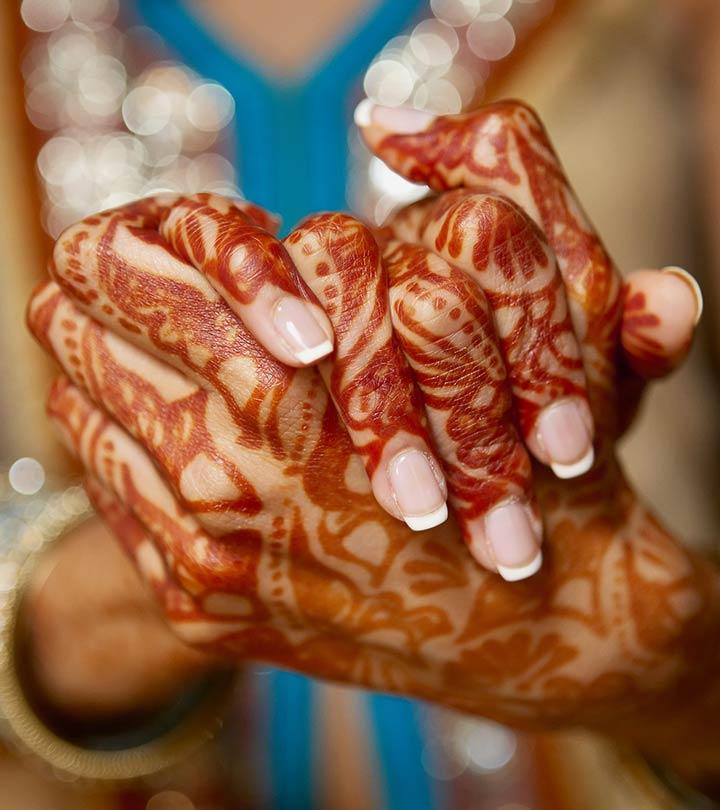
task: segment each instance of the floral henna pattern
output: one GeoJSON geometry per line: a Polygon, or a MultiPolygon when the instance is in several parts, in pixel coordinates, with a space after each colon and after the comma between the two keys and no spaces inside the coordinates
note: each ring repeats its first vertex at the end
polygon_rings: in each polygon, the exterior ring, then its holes
{"type": "Polygon", "coordinates": [[[543,125],[532,109],[519,102],[499,102],[467,115],[436,119],[424,132],[408,135],[385,135],[372,142],[373,150],[389,165],[411,180],[426,183],[438,191],[460,188],[501,196],[514,203],[541,228],[553,253],[563,278],[575,331],[583,350],[583,361],[596,420],[602,418],[602,432],[614,432],[615,425],[606,420],[616,412],[616,401],[608,402],[616,372],[619,322],[621,314],[620,277],[571,188],[543,125]]]}
{"type": "Polygon", "coordinates": [[[491,571],[496,567],[493,558],[485,549],[484,516],[495,506],[507,500],[519,500],[530,505],[530,520],[539,521],[532,488],[530,460],[516,428],[511,390],[505,365],[496,335],[491,310],[483,293],[467,275],[419,245],[391,241],[385,249],[385,267],[391,282],[390,296],[394,326],[422,394],[436,445],[442,458],[449,485],[450,500],[464,538],[473,551],[491,571]]]}
{"type": "Polygon", "coordinates": [[[331,360],[323,363],[320,368],[337,409],[364,463],[378,501],[392,514],[403,516],[402,499],[393,496],[393,459],[409,452],[422,455],[441,491],[443,520],[447,513],[443,508],[446,491],[444,478],[429,439],[423,405],[404,356],[393,332],[388,302],[388,285],[379,247],[367,226],[346,214],[320,214],[304,221],[285,240],[288,251],[303,277],[329,315],[336,335],[336,349],[331,360]]]}
{"type": "MultiPolygon", "coordinates": [[[[538,466],[534,483],[546,530],[546,567],[531,580],[510,584],[480,568],[458,540],[454,522],[417,534],[377,507],[362,463],[316,370],[285,368],[260,347],[205,275],[179,258],[157,233],[170,203],[150,201],[86,220],[63,236],[56,251],[55,281],[37,290],[28,319],[40,342],[58,358],[68,378],[54,387],[48,407],[64,438],[89,471],[94,502],[111,520],[135,521],[126,546],[142,573],[154,584],[176,629],[187,640],[235,659],[258,658],[313,674],[416,696],[530,727],[583,722],[659,751],[678,731],[667,712],[681,694],[694,696],[698,709],[712,705],[718,622],[718,572],[675,542],[640,504],[619,473],[608,434],[603,433],[597,466],[584,478],[562,482],[538,466]]],[[[431,429],[440,417],[456,422],[443,449],[459,468],[475,461],[465,453],[462,419],[439,383],[449,383],[461,355],[427,332],[427,319],[401,307],[401,290],[422,296],[437,279],[445,290],[459,268],[413,244],[387,245],[383,256],[392,273],[392,318],[427,402],[431,429]],[[439,371],[437,385],[421,368],[432,362],[439,371]],[[416,267],[417,289],[407,275],[416,267]]],[[[587,304],[579,336],[593,404],[607,403],[608,413],[596,411],[596,424],[616,425],[614,366],[619,323],[612,265],[601,260],[590,237],[576,237],[577,254],[568,249],[572,234],[563,234],[565,273],[576,310],[587,304]]],[[[491,310],[474,282],[458,318],[477,318],[478,335],[489,335],[491,310]]],[[[498,366],[490,384],[477,383],[501,423],[506,404],[498,366]]],[[[500,130],[506,123],[539,136],[521,107],[519,125],[508,107],[492,137],[499,145],[516,137],[500,130]]],[[[542,143],[535,150],[545,169],[533,171],[534,183],[560,186],[556,175],[545,177],[556,158],[542,143]]],[[[508,486],[525,487],[525,461],[508,471],[508,486]]],[[[462,331],[460,348],[483,353],[483,340],[462,331]]],[[[586,226],[563,184],[564,208],[586,226]]],[[[486,343],[487,357],[498,358],[498,345],[486,343]]],[[[547,205],[529,211],[543,223],[547,205]]],[[[451,196],[444,215],[463,200],[451,196]]]]}
{"type": "Polygon", "coordinates": [[[547,462],[547,456],[537,436],[538,415],[542,409],[560,400],[572,397],[583,409],[590,431],[592,419],[587,402],[586,384],[580,351],[570,319],[563,282],[547,243],[536,225],[513,203],[496,195],[481,195],[458,190],[444,195],[436,200],[421,202],[422,216],[419,220],[410,213],[404,224],[394,226],[404,237],[420,243],[466,273],[483,292],[490,306],[515,401],[516,414],[525,442],[539,459],[547,462]],[[408,223],[414,225],[415,233],[409,233],[408,223]]]}
{"type": "Polygon", "coordinates": [[[414,534],[382,514],[370,499],[342,492],[346,510],[319,514],[311,503],[283,501],[283,514],[267,520],[262,531],[243,530],[219,539],[210,536],[178,505],[150,459],[125,433],[86,400],[80,391],[65,383],[54,388],[49,410],[104,491],[105,502],[94,493],[102,511],[118,500],[146,530],[144,540],[135,529],[127,547],[141,570],[161,595],[174,628],[187,640],[231,657],[260,658],[319,675],[412,694],[529,727],[573,721],[632,736],[637,720],[698,677],[698,668],[712,664],[702,642],[717,620],[714,573],[675,544],[622,486],[609,509],[599,493],[605,482],[567,493],[567,484],[542,482],[540,487],[549,520],[553,567],[538,579],[513,586],[481,571],[456,545],[451,531],[439,530],[430,538],[414,534]],[[364,570],[326,542],[319,545],[315,537],[331,533],[335,544],[344,544],[377,563],[377,532],[384,519],[385,542],[395,547],[395,556],[364,570]],[[361,537],[350,543],[346,525],[355,521],[361,537]]]}
{"type": "Polygon", "coordinates": [[[329,353],[332,349],[333,333],[327,316],[304,284],[282,243],[267,230],[267,225],[253,211],[247,212],[243,203],[236,203],[208,193],[180,199],[167,211],[160,224],[160,234],[180,256],[206,275],[231,308],[243,321],[255,337],[279,359],[291,365],[304,365],[329,353]]]}

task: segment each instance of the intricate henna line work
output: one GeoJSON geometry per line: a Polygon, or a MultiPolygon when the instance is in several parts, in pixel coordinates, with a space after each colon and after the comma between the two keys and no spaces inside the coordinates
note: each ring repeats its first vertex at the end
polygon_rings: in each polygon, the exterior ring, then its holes
{"type": "MultiPolygon", "coordinates": [[[[459,565],[465,576],[445,578],[445,585],[419,596],[421,605],[430,596],[431,611],[426,617],[408,604],[409,594],[392,582],[392,565],[380,587],[366,594],[348,568],[343,587],[318,613],[315,595],[320,586],[327,595],[327,585],[342,569],[324,573],[310,542],[306,512],[294,509],[291,550],[279,551],[287,580],[296,598],[292,611],[282,623],[276,606],[269,626],[226,627],[213,615],[174,617],[175,626],[186,638],[229,654],[264,657],[281,664],[385,688],[395,688],[503,719],[527,724],[542,718],[561,719],[588,708],[588,697],[596,693],[603,709],[637,690],[638,678],[675,679],[686,653],[677,646],[688,621],[693,621],[703,602],[692,586],[698,579],[686,565],[678,581],[678,559],[651,557],[653,567],[633,573],[638,582],[623,581],[620,594],[640,593],[645,604],[650,591],[674,605],[675,626],[666,624],[664,634],[647,640],[653,644],[639,659],[621,633],[629,615],[621,602],[594,615],[580,605],[573,611],[564,610],[559,581],[510,587],[491,576],[481,574],[464,555],[446,556],[454,541],[448,536],[441,543],[445,557],[443,567],[459,565]],[[342,667],[323,657],[351,638],[356,652],[342,667]],[[474,593],[473,612],[458,626],[456,609],[474,593]],[[618,675],[603,685],[608,652],[618,675]],[[399,646],[396,633],[405,626],[405,642],[399,646]],[[437,608],[438,595],[443,595],[444,609],[437,608]],[[216,628],[208,639],[208,623],[216,628]],[[529,645],[533,655],[520,652],[529,645]],[[386,643],[376,644],[388,632],[386,643]],[[558,644],[562,654],[551,652],[558,644]],[[384,663],[378,675],[378,658],[384,663]],[[664,595],[653,583],[660,582],[664,595]]],[[[119,462],[123,496],[150,515],[151,524],[162,527],[164,521],[147,504],[147,494],[131,483],[137,466],[106,459],[107,422],[101,429],[86,411],[72,419],[73,409],[60,402],[57,408],[67,429],[77,431],[75,441],[83,450],[87,462],[97,456],[107,479],[115,481],[119,462]]],[[[231,586],[225,577],[238,578],[238,560],[231,557],[226,568],[216,557],[210,573],[201,564],[198,575],[225,592],[246,594],[242,579],[231,586]]],[[[628,522],[620,513],[606,529],[607,548],[593,546],[585,575],[595,582],[599,557],[617,545],[614,526],[628,522]]],[[[637,533],[631,528],[626,554],[618,558],[619,571],[627,570],[625,559],[642,561],[633,545],[637,533]]],[[[591,551],[573,537],[553,548],[572,554],[591,551]]],[[[187,566],[189,553],[198,567],[197,551],[173,539],[174,558],[184,547],[182,561],[187,566]]],[[[406,543],[400,555],[410,556],[401,571],[418,566],[421,556],[406,543]]],[[[582,575],[583,566],[557,561],[554,569],[582,575]]],[[[622,510],[636,513],[639,529],[647,519],[630,498],[622,510]]],[[[574,520],[559,521],[564,531],[574,534],[579,530],[574,520]]],[[[588,498],[587,513],[597,512],[595,499],[588,498]]],[[[616,574],[612,567],[607,572],[611,582],[616,574]]],[[[607,589],[598,581],[598,595],[607,589]]],[[[672,543],[667,550],[681,554],[672,543]]],[[[428,558],[423,579],[432,564],[428,558]]],[[[187,575],[180,582],[195,581],[187,575]]]]}
{"type": "Polygon", "coordinates": [[[263,225],[255,221],[237,206],[220,197],[201,194],[184,198],[163,214],[159,227],[160,235],[167,241],[179,256],[193,265],[215,282],[226,298],[244,305],[252,303],[268,284],[292,295],[307,294],[301,278],[282,245],[263,225]]]}
{"type": "MultiPolygon", "coordinates": [[[[539,470],[537,484],[548,535],[548,569],[530,582],[510,585],[480,571],[457,541],[453,524],[426,535],[415,535],[380,511],[369,496],[361,464],[313,373],[287,371],[258,350],[234,319],[214,291],[170,254],[142,222],[159,221],[163,205],[147,202],[129,210],[88,219],[67,236],[55,276],[77,305],[132,343],[170,363],[225,401],[244,448],[277,460],[277,476],[256,483],[265,509],[250,529],[213,538],[199,531],[192,514],[184,516],[194,528],[176,528],[181,507],[173,501],[163,516],[136,480],[137,468],[104,444],[110,424],[77,408],[74,399],[54,393],[51,406],[69,440],[119,491],[123,504],[142,514],[155,531],[170,533],[159,547],[177,551],[166,560],[189,604],[187,615],[178,610],[176,626],[189,640],[236,657],[257,657],[315,674],[403,692],[524,725],[586,721],[604,729],[630,734],[640,717],[662,708],[681,686],[703,682],[694,669],[701,660],[714,667],[705,642],[717,623],[717,575],[671,541],[624,487],[608,445],[599,445],[600,464],[587,480],[564,485],[539,470]],[[258,622],[210,612],[198,598],[218,593],[248,594],[257,612],[268,617],[258,622]],[[132,264],[142,248],[172,267],[170,282],[132,264]],[[244,351],[247,359],[230,385],[221,377],[219,365],[244,351]],[[99,260],[92,247],[100,234],[104,245],[99,260]],[[176,312],[189,299],[196,305],[176,312]]],[[[610,423],[614,417],[614,381],[608,371],[614,355],[612,282],[596,287],[591,272],[587,278],[601,323],[589,330],[582,348],[596,385],[604,383],[610,423]]],[[[39,292],[31,321],[41,340],[54,292],[51,287],[39,292]]]]}
{"type": "MultiPolygon", "coordinates": [[[[141,348],[174,365],[197,382],[222,396],[240,428],[246,427],[242,442],[260,445],[256,425],[263,423],[262,414],[266,397],[279,398],[292,380],[293,373],[262,350],[220,297],[195,270],[184,265],[158,240],[156,232],[133,227],[133,222],[145,226],[149,220],[132,220],[124,209],[96,216],[92,225],[81,223],[65,232],[56,246],[53,276],[63,290],[81,309],[141,348]],[[241,369],[246,363],[255,366],[258,385],[242,397],[237,396],[236,378],[251,379],[241,369]],[[151,246],[157,266],[151,270],[135,259],[151,246]],[[73,267],[82,260],[82,279],[73,267]]],[[[274,453],[283,458],[283,444],[279,436],[269,436],[274,453]]]]}
{"type": "Polygon", "coordinates": [[[307,283],[324,306],[333,323],[337,339],[336,349],[331,361],[321,367],[333,399],[371,478],[379,465],[388,442],[400,433],[419,439],[421,448],[429,449],[430,444],[421,400],[404,357],[394,337],[388,306],[388,289],[378,247],[369,229],[358,221],[344,214],[321,214],[305,220],[286,240],[288,250],[307,283]]]}
{"type": "Polygon", "coordinates": [[[536,227],[514,204],[496,196],[452,192],[451,205],[443,198],[434,209],[430,209],[419,238],[426,247],[465,270],[482,289],[491,307],[507,368],[521,429],[526,441],[532,446],[538,411],[554,401],[571,396],[586,400],[585,381],[580,354],[566,305],[564,287],[548,249],[536,227]]]}
{"type": "MultiPolygon", "coordinates": [[[[615,412],[615,404],[607,400],[616,371],[618,330],[621,313],[620,280],[616,269],[584,213],[570,186],[545,130],[534,111],[520,102],[509,101],[486,106],[482,110],[462,116],[438,119],[425,131],[416,135],[388,135],[375,148],[375,152],[392,167],[411,180],[426,183],[436,190],[446,190],[462,186],[468,189],[499,194],[513,201],[541,227],[555,255],[566,286],[576,332],[582,345],[590,397],[596,417],[615,412]]],[[[603,423],[603,430],[613,431],[614,426],[603,423]]]]}
{"type": "Polygon", "coordinates": [[[498,346],[490,311],[482,293],[467,276],[421,246],[390,242],[385,251],[385,267],[391,282],[391,303],[394,326],[422,393],[435,440],[448,478],[450,498],[466,542],[471,543],[473,532],[472,522],[486,514],[492,506],[514,497],[532,499],[530,462],[512,421],[512,402],[505,367],[498,346]]]}
{"type": "Polygon", "coordinates": [[[232,428],[232,419],[219,396],[191,382],[176,371],[121,340],[81,313],[60,294],[53,317],[46,325],[48,338],[55,356],[74,383],[87,391],[92,400],[113,418],[152,454],[167,472],[179,500],[187,508],[201,514],[233,511],[245,516],[258,514],[263,506],[255,490],[240,469],[249,457],[241,453],[232,428]],[[208,499],[201,497],[202,482],[197,479],[203,476],[212,476],[219,497],[208,499]],[[186,482],[186,474],[199,466],[198,471],[186,482]],[[72,333],[68,333],[67,324],[73,324],[72,333]]]}

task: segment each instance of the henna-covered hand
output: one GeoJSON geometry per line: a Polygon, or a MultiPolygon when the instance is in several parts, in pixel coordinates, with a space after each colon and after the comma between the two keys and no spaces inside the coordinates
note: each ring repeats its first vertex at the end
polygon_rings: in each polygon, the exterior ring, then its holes
{"type": "Polygon", "coordinates": [[[525,448],[563,479],[585,474],[593,464],[593,426],[598,425],[601,439],[614,439],[633,415],[644,377],[666,374],[686,356],[703,299],[690,276],[674,267],[672,274],[646,270],[633,274],[624,292],[618,272],[583,213],[541,123],[530,109],[516,102],[497,104],[470,115],[436,119],[415,111],[381,108],[363,101],[356,115],[369,144],[392,168],[443,193],[405,208],[386,227],[386,261],[392,282],[393,316],[397,333],[425,397],[433,433],[445,464],[451,500],[466,541],[478,560],[516,578],[535,570],[540,560],[530,467],[525,448]]]}
{"type": "MultiPolygon", "coordinates": [[[[110,524],[135,527],[121,536],[141,572],[154,585],[174,629],[188,641],[238,659],[259,658],[313,674],[411,694],[524,725],[583,722],[629,737],[640,734],[639,720],[665,711],[681,688],[705,692],[702,665],[715,665],[708,639],[717,627],[716,571],[675,543],[642,507],[621,477],[610,442],[623,420],[618,404],[620,286],[603,252],[583,278],[584,298],[566,280],[586,383],[575,355],[553,255],[520,208],[485,191],[422,204],[401,216],[383,249],[392,280],[390,316],[426,399],[429,425],[457,497],[456,514],[467,532],[474,517],[516,491],[485,492],[481,471],[497,475],[477,417],[485,412],[502,437],[511,432],[510,389],[523,400],[529,426],[546,401],[523,387],[541,365],[507,351],[512,328],[498,328],[498,310],[513,307],[475,282],[496,275],[504,254],[527,270],[531,289],[555,291],[547,330],[533,324],[545,348],[559,331],[560,357],[570,357],[564,378],[578,401],[588,396],[598,434],[596,467],[586,477],[564,481],[538,466],[536,487],[547,539],[547,565],[534,579],[511,585],[481,569],[459,542],[454,522],[416,534],[377,506],[370,489],[388,440],[388,418],[408,426],[409,441],[425,441],[426,425],[400,352],[388,345],[387,314],[377,304],[377,250],[360,224],[339,214],[311,219],[286,241],[286,247],[335,327],[336,357],[322,371],[337,408],[315,370],[286,368],[264,352],[203,273],[202,251],[182,247],[183,229],[198,207],[220,210],[229,204],[208,197],[144,202],[91,218],[67,232],[57,245],[54,280],[38,290],[30,306],[30,327],[66,370],[50,396],[50,413],[90,474],[89,491],[110,524]],[[376,286],[346,290],[359,260],[376,286]],[[374,355],[388,359],[384,375],[367,370],[374,355]],[[448,331],[443,318],[430,318],[428,303],[461,328],[448,331]],[[450,230],[460,222],[459,234],[485,245],[474,250],[450,230]],[[485,243],[476,218],[490,215],[485,243]],[[529,256],[516,229],[522,227],[532,247],[529,256]],[[458,377],[467,351],[469,373],[458,377]],[[362,356],[363,336],[374,353],[362,356]],[[469,266],[475,254],[485,271],[469,266]],[[477,458],[468,442],[479,437],[477,458]]],[[[489,142],[515,143],[513,114],[543,140],[544,131],[525,107],[506,107],[489,142]]],[[[500,471],[525,495],[530,467],[517,438],[511,439],[521,470],[500,471]]],[[[400,136],[378,138],[378,152],[397,167],[394,153],[400,136]]],[[[598,241],[583,218],[576,237],[595,251],[598,241]]],[[[670,364],[683,350],[660,342],[656,351],[670,364]]],[[[634,330],[660,329],[637,318],[634,330]]],[[[567,267],[548,237],[563,275],[567,267]]],[[[579,216],[564,185],[568,211],[579,216]]],[[[552,155],[541,139],[537,155],[552,155]]]]}

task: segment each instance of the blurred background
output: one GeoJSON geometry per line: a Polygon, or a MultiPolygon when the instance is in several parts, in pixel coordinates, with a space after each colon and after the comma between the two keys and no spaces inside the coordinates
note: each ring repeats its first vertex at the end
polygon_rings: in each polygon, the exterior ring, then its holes
{"type": "MultiPolygon", "coordinates": [[[[645,267],[683,266],[699,279],[706,294],[705,323],[686,370],[654,389],[637,426],[622,448],[630,473],[647,499],[679,535],[708,549],[715,549],[719,517],[714,493],[719,443],[717,356],[720,340],[715,317],[720,303],[720,4],[713,0],[262,0],[25,0],[0,6],[0,234],[0,537],[8,544],[48,495],[75,484],[75,470],[50,433],[44,417],[44,398],[53,370],[24,329],[24,307],[33,286],[42,277],[52,243],[64,227],[92,212],[163,190],[191,192],[206,190],[246,197],[282,215],[286,231],[303,215],[322,209],[350,208],[376,223],[423,193],[368,156],[351,124],[352,109],[364,94],[384,105],[407,105],[440,113],[455,113],[501,97],[518,97],[538,108],[584,205],[623,272],[645,267]]],[[[606,801],[608,762],[577,738],[568,743],[525,738],[500,727],[449,715],[392,704],[386,717],[418,724],[431,734],[407,733],[394,739],[451,807],[532,810],[543,807],[656,807],[648,797],[606,801]],[[571,749],[597,776],[586,780],[588,796],[567,799],[562,765],[571,749]]],[[[23,760],[9,754],[0,760],[0,787],[16,785],[16,808],[145,807],[154,810],[255,806],[249,799],[222,799],[226,777],[212,755],[166,784],[132,792],[87,792],[38,774],[23,760]]],[[[365,710],[353,692],[325,686],[321,697],[294,677],[259,669],[256,701],[295,706],[314,697],[311,731],[324,724],[318,705],[362,726],[365,710]]],[[[373,759],[350,748],[353,764],[319,804],[335,808],[383,806],[368,798],[382,794],[389,807],[397,787],[374,776],[373,759]],[[361,796],[343,786],[365,774],[369,780],[361,796]]],[[[303,733],[287,735],[281,747],[269,732],[263,778],[272,783],[290,779],[286,763],[300,757],[293,779],[314,765],[303,733]]],[[[12,587],[13,569],[0,564],[0,595],[12,587]]],[[[256,806],[305,807],[296,797],[256,806]]],[[[326,729],[316,748],[341,739],[326,729]]],[[[367,721],[366,735],[389,733],[367,721]]]]}

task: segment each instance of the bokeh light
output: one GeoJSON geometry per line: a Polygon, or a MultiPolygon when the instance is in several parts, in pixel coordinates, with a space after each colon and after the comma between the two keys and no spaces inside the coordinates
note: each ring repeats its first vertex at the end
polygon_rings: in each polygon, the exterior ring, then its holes
{"type": "Polygon", "coordinates": [[[480,58],[490,61],[497,61],[509,55],[515,46],[516,38],[514,27],[504,16],[494,13],[480,14],[467,30],[467,41],[472,51],[480,58]]]}
{"type": "Polygon", "coordinates": [[[119,0],[25,0],[21,8],[23,20],[35,33],[22,60],[26,112],[32,124],[48,136],[37,157],[37,169],[45,193],[42,208],[43,227],[54,238],[69,224],[95,211],[122,204],[161,190],[184,192],[214,190],[238,196],[235,173],[227,154],[230,128],[236,111],[232,96],[222,85],[207,81],[176,61],[168,59],[159,36],[144,26],[125,26],[119,16],[119,0]]]}
{"type": "MultiPolygon", "coordinates": [[[[366,96],[375,103],[387,106],[406,106],[437,114],[456,114],[477,106],[485,98],[487,81],[495,66],[513,52],[518,41],[552,10],[554,0],[430,0],[432,16],[420,21],[409,34],[395,37],[387,43],[373,61],[365,74],[363,88],[366,96]]],[[[412,185],[412,191],[378,167],[361,141],[350,132],[352,169],[350,173],[348,193],[353,205],[377,224],[383,223],[399,205],[423,195],[428,189],[412,185]]]]}
{"type": "Polygon", "coordinates": [[[40,462],[33,458],[28,457],[24,457],[16,460],[10,467],[8,471],[8,478],[10,485],[15,492],[22,495],[33,495],[40,491],[44,485],[45,481],[45,471],[40,462]]]}

